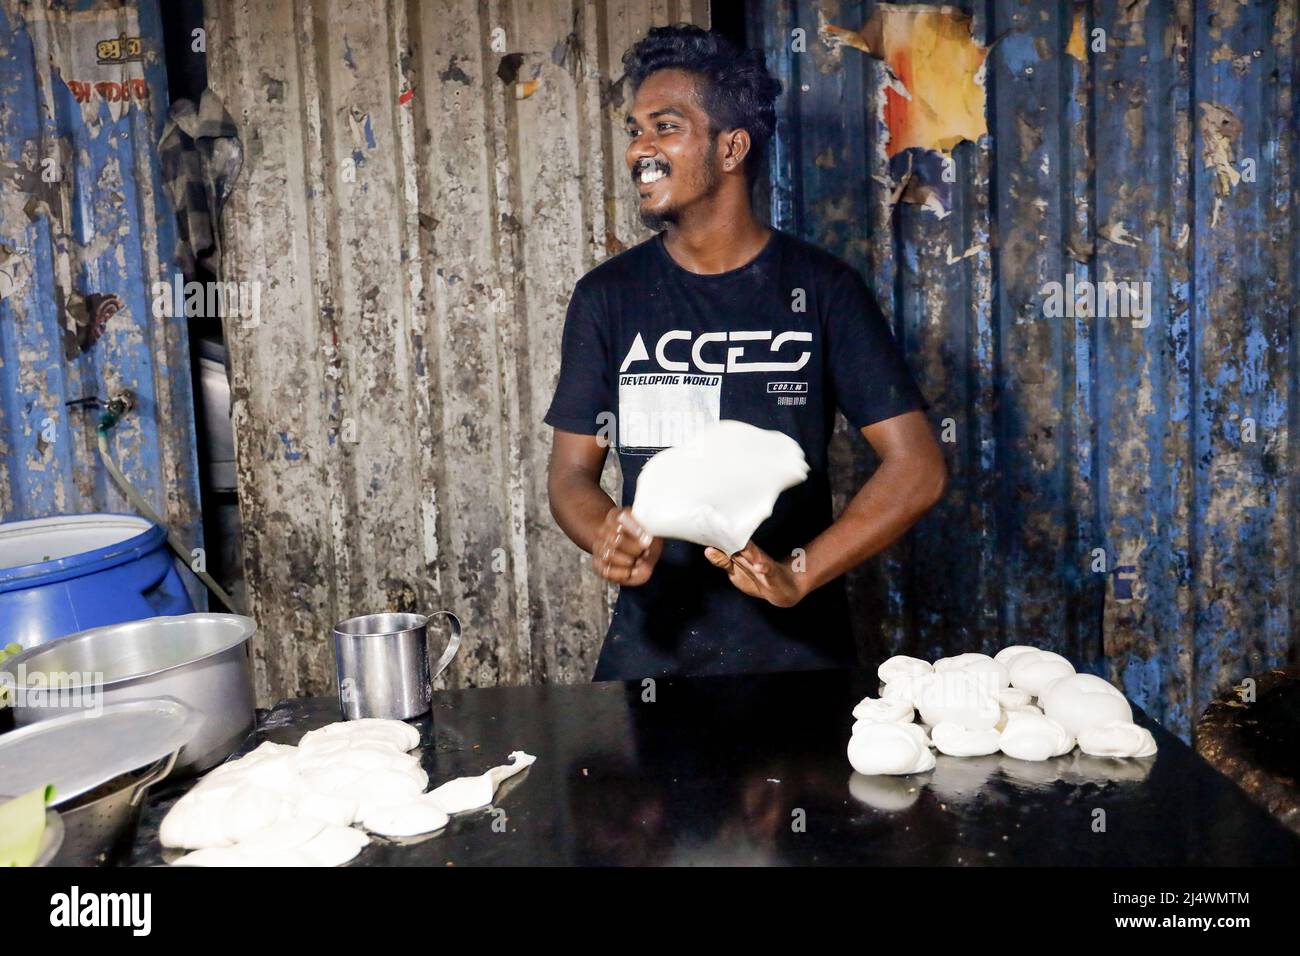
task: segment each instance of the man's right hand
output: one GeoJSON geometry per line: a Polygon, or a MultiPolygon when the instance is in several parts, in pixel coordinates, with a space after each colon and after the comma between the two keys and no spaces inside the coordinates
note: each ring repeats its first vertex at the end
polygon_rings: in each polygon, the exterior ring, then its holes
{"type": "Polygon", "coordinates": [[[602,578],[621,585],[636,586],[643,584],[648,580],[662,552],[663,539],[649,536],[632,517],[630,508],[613,508],[608,512],[596,537],[592,551],[592,566],[602,578]]]}

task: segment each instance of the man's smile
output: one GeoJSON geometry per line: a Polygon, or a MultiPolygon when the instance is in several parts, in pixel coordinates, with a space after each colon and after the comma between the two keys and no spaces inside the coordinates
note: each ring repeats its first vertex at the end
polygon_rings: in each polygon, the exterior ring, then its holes
{"type": "Polygon", "coordinates": [[[631,174],[633,181],[639,185],[639,193],[642,198],[646,198],[653,190],[654,185],[663,179],[667,178],[671,170],[667,163],[651,158],[645,158],[637,161],[632,167],[631,174]]]}

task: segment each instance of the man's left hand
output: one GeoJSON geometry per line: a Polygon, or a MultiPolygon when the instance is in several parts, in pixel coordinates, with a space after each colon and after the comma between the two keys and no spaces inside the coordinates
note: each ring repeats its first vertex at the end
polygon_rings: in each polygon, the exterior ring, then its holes
{"type": "Polygon", "coordinates": [[[799,574],[793,571],[790,563],[775,561],[751,540],[740,552],[730,556],[720,550],[710,547],[705,549],[705,554],[709,561],[726,572],[732,583],[745,594],[767,601],[777,607],[792,607],[804,596],[799,574]]]}

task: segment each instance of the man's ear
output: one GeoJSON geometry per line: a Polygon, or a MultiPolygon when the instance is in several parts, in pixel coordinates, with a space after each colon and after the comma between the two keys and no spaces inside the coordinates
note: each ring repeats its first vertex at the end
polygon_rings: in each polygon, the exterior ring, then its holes
{"type": "Polygon", "coordinates": [[[742,166],[751,149],[752,143],[748,132],[743,129],[735,129],[723,133],[723,168],[727,171],[738,171],[742,166]]]}

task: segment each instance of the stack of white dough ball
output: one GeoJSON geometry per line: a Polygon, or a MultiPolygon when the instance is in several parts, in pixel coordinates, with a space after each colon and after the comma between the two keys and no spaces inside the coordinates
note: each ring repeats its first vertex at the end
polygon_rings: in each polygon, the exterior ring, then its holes
{"type": "Polygon", "coordinates": [[[336,866],[350,861],[370,842],[366,832],[392,837],[413,836],[442,829],[451,815],[488,806],[501,782],[531,765],[536,758],[520,751],[510,754],[510,764],[496,767],[479,776],[454,779],[425,794],[428,778],[412,751],[419,743],[419,731],[402,721],[367,718],[331,724],[303,735],[297,747],[266,742],[247,755],[215,768],[177,802],[160,824],[162,846],[194,850],[177,860],[177,864],[209,866],[336,866]]]}
{"type": "Polygon", "coordinates": [[[951,757],[972,757],[1000,753],[1022,760],[1039,761],[1069,753],[1077,745],[1087,755],[1118,758],[1149,757],[1157,751],[1151,732],[1133,723],[1131,707],[1124,695],[1107,681],[1089,674],[1079,674],[1065,657],[1029,646],[1013,644],[992,657],[979,653],[967,653],[930,662],[900,654],[882,663],[876,673],[884,686],[879,699],[866,698],[852,710],[855,719],[847,757],[856,771],[865,775],[923,773],[937,765],[931,748],[951,757]]]}

